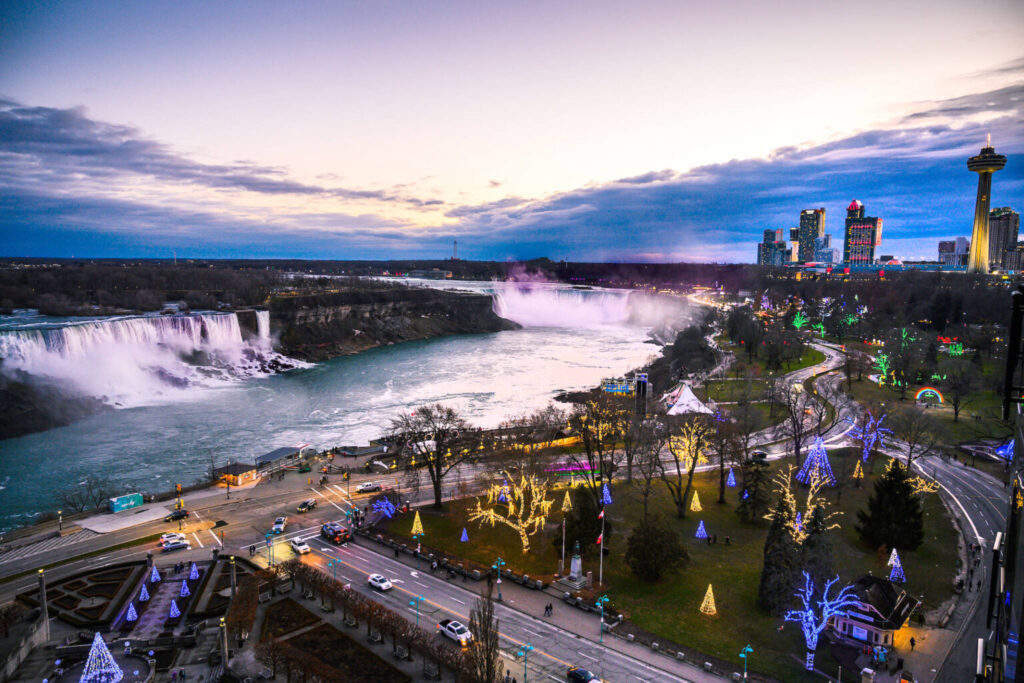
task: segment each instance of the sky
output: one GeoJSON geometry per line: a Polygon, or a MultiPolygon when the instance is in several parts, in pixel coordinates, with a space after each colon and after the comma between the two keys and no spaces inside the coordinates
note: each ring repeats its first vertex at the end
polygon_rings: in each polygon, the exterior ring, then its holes
{"type": "Polygon", "coordinates": [[[1024,207],[1024,4],[1014,0],[949,1],[637,2],[410,2],[367,0],[359,2],[44,2],[0,4],[0,256],[307,258],[445,258],[456,239],[463,258],[751,262],[764,229],[795,226],[802,208],[826,207],[826,229],[840,247],[846,206],[856,197],[883,222],[882,254],[935,259],[937,240],[970,235],[977,179],[964,165],[988,135],[1010,162],[994,179],[992,206],[1024,207]]]}

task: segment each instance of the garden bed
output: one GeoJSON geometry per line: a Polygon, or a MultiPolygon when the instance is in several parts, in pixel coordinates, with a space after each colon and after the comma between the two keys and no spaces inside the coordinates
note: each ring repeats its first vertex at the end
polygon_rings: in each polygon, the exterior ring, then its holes
{"type": "Polygon", "coordinates": [[[260,638],[260,642],[273,638],[279,638],[293,632],[319,622],[319,618],[291,598],[286,598],[268,606],[265,613],[260,638]]]}
{"type": "Polygon", "coordinates": [[[386,661],[347,636],[342,632],[327,624],[323,625],[289,639],[287,643],[305,653],[340,672],[339,680],[346,681],[367,680],[367,672],[373,672],[374,683],[409,683],[410,677],[392,666],[386,661]]]}

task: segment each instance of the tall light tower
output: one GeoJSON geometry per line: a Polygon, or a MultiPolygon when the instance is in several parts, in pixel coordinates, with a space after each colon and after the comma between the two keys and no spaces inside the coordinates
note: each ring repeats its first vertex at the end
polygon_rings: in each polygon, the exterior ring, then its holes
{"type": "Polygon", "coordinates": [[[1007,160],[1006,156],[997,154],[991,144],[990,135],[988,135],[985,147],[981,149],[979,155],[968,158],[967,165],[969,170],[979,175],[975,214],[967,269],[968,273],[989,273],[989,214],[992,174],[1004,168],[1007,160]]]}

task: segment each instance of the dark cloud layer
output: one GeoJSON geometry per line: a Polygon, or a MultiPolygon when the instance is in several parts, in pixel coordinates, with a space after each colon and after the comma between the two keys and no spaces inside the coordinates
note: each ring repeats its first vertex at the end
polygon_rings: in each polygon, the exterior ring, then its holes
{"type": "Polygon", "coordinates": [[[244,162],[221,165],[196,163],[141,135],[133,128],[94,121],[78,109],[27,107],[0,98],[0,253],[7,255],[164,255],[175,249],[179,255],[336,258],[430,256],[447,253],[454,237],[468,258],[526,258],[542,255],[571,259],[750,261],[763,229],[794,226],[801,208],[826,206],[828,232],[840,243],[844,210],[852,197],[864,202],[870,214],[884,217],[883,250],[908,256],[933,255],[937,239],[969,234],[976,180],[964,165],[990,132],[998,149],[1011,159],[994,183],[992,205],[1022,208],[1024,193],[1024,132],[1019,125],[1024,108],[1024,84],[927,104],[889,128],[864,131],[818,145],[782,148],[763,159],[734,160],[684,171],[660,170],[534,200],[512,196],[483,204],[444,207],[449,226],[415,230],[383,216],[388,205],[425,209],[443,202],[406,196],[399,188],[380,192],[297,183],[281,170],[244,162]],[[311,196],[380,202],[382,215],[332,213],[251,219],[229,205],[186,209],[100,197],[82,179],[96,183],[138,178],[224,190],[297,197],[311,196]]]}

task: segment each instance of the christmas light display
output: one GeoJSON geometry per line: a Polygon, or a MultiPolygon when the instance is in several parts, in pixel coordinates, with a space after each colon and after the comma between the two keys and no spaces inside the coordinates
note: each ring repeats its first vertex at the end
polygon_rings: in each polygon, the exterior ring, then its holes
{"type": "Polygon", "coordinates": [[[168,619],[175,619],[181,616],[181,613],[177,605],[175,600],[172,599],[170,604],[169,615],[168,619]]]}
{"type": "Polygon", "coordinates": [[[698,512],[702,511],[702,508],[698,492],[694,491],[689,509],[690,511],[694,512],[698,512]]]}
{"type": "Polygon", "coordinates": [[[610,492],[608,485],[605,482],[602,489],[602,495],[600,501],[601,505],[611,505],[613,501],[610,492]]]}
{"type": "Polygon", "coordinates": [[[802,526],[802,513],[797,511],[794,523],[794,527],[797,532],[800,533],[803,531],[802,526]]]}
{"type": "Polygon", "coordinates": [[[820,600],[815,601],[815,588],[809,573],[804,570],[805,586],[794,595],[801,600],[804,609],[788,611],[784,616],[785,621],[800,622],[805,640],[806,657],[805,668],[809,671],[814,671],[814,658],[819,636],[834,617],[846,616],[848,609],[856,604],[857,600],[852,586],[845,586],[832,600],[828,597],[832,586],[839,580],[838,576],[826,583],[820,600]]]}
{"type": "Polygon", "coordinates": [[[186,580],[182,580],[181,584],[181,588],[179,593],[180,597],[185,598],[190,596],[190,592],[186,580]]]}
{"type": "Polygon", "coordinates": [[[864,474],[860,459],[858,459],[856,463],[852,478],[856,480],[860,480],[864,478],[864,474]]]}
{"type": "Polygon", "coordinates": [[[700,608],[701,613],[710,616],[717,614],[712,585],[710,582],[700,608]]]}
{"type": "Polygon", "coordinates": [[[846,420],[852,427],[849,431],[850,438],[861,443],[862,453],[862,460],[866,463],[874,447],[882,448],[886,445],[884,441],[886,436],[892,434],[892,430],[882,426],[886,417],[884,413],[877,421],[869,411],[866,416],[862,425],[850,418],[846,420]]]}
{"type": "Polygon", "coordinates": [[[900,558],[894,547],[890,560],[890,564],[892,568],[890,573],[889,580],[894,583],[905,583],[906,579],[900,558]]]}
{"type": "Polygon", "coordinates": [[[996,455],[1004,459],[1009,463],[1013,462],[1015,442],[1015,439],[1011,439],[1008,443],[998,447],[995,450],[996,455]]]}
{"type": "Polygon", "coordinates": [[[140,591],[139,598],[138,597],[139,602],[144,602],[149,600],[150,596],[147,588],[144,583],[140,591]]]}
{"type": "Polygon", "coordinates": [[[464,527],[459,541],[464,543],[469,541],[469,539],[467,531],[465,527],[464,527]]]}
{"type": "Polygon", "coordinates": [[[568,490],[566,490],[563,501],[561,510],[564,514],[573,509],[571,499],[568,490]]]}
{"type": "Polygon", "coordinates": [[[96,632],[88,655],[83,673],[78,683],[116,683],[124,678],[124,674],[113,658],[100,633],[96,632]]]}
{"type": "Polygon", "coordinates": [[[708,536],[707,532],[705,528],[704,522],[701,520],[695,533],[695,537],[699,539],[706,539],[708,536]]]}
{"type": "Polygon", "coordinates": [[[424,535],[424,529],[420,517],[418,509],[415,514],[413,525],[410,533],[415,536],[424,535]]]}
{"type": "Polygon", "coordinates": [[[742,499],[744,500],[748,499],[750,494],[749,495],[749,490],[745,489],[743,490],[742,499]]]}
{"type": "Polygon", "coordinates": [[[541,530],[555,501],[547,498],[550,486],[546,480],[541,480],[533,475],[527,476],[521,475],[519,481],[508,484],[491,486],[483,500],[477,499],[474,507],[469,512],[469,521],[481,520],[493,526],[497,523],[506,525],[518,534],[521,540],[523,553],[529,552],[529,538],[541,530]]]}
{"type": "Polygon", "coordinates": [[[807,317],[803,313],[798,311],[794,317],[792,323],[794,328],[798,330],[802,329],[803,327],[807,325],[808,321],[807,317]]]}
{"type": "Polygon", "coordinates": [[[127,622],[135,622],[138,618],[138,614],[133,603],[129,603],[129,607],[126,614],[125,618],[127,622]]]}
{"type": "Polygon", "coordinates": [[[880,386],[884,384],[888,376],[891,369],[891,365],[888,355],[884,353],[877,353],[875,361],[875,366],[878,370],[878,382],[880,386]]]}
{"type": "Polygon", "coordinates": [[[192,561],[188,578],[189,581],[195,581],[199,579],[199,574],[197,566],[195,562],[192,561]]]}
{"type": "Polygon", "coordinates": [[[726,485],[730,487],[736,487],[737,485],[735,476],[734,471],[731,467],[726,480],[726,485]]]}
{"type": "Polygon", "coordinates": [[[826,331],[826,329],[823,323],[814,323],[811,327],[814,331],[818,332],[821,338],[824,338],[826,331]]]}
{"type": "Polygon", "coordinates": [[[800,470],[796,475],[796,479],[802,483],[809,484],[813,481],[819,481],[828,486],[835,486],[836,480],[830,465],[822,437],[817,436],[800,470]]]}
{"type": "Polygon", "coordinates": [[[150,576],[150,583],[158,583],[161,579],[161,577],[158,569],[154,566],[152,569],[150,576]]]}
{"type": "Polygon", "coordinates": [[[895,548],[893,548],[890,554],[889,558],[886,565],[892,567],[898,560],[898,556],[897,552],[895,548]]]}
{"type": "Polygon", "coordinates": [[[387,497],[383,497],[373,502],[371,507],[373,511],[381,514],[391,519],[397,510],[396,506],[387,497]]]}

